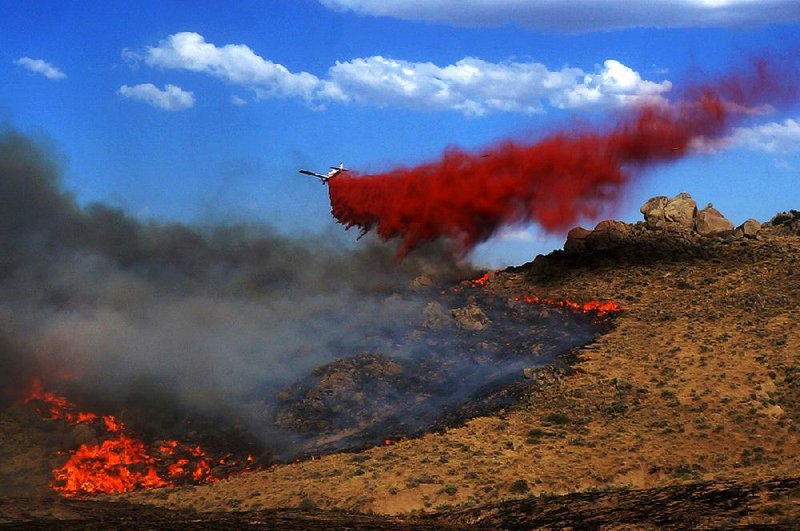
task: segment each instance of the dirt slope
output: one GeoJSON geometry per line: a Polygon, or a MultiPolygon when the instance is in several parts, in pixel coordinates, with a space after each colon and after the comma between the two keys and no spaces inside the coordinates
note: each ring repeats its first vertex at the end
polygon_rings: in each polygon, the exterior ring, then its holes
{"type": "Polygon", "coordinates": [[[599,525],[621,525],[644,518],[642,500],[653,499],[653,517],[642,522],[645,528],[666,523],[677,525],[693,511],[707,516],[693,523],[706,527],[790,523],[800,519],[800,441],[797,430],[800,407],[800,237],[766,233],[755,239],[711,238],[682,247],[672,242],[665,253],[642,252],[639,243],[600,252],[560,253],[494,276],[483,288],[508,297],[526,294],[578,300],[613,299],[624,307],[613,330],[576,353],[573,368],[539,371],[526,382],[526,397],[519,406],[491,417],[475,418],[462,427],[352,454],[338,454],[270,468],[204,486],[135,493],[124,500],[182,511],[202,511],[213,520],[219,511],[263,511],[275,508],[330,509],[415,517],[433,513],[458,525],[479,524],[515,529],[543,525],[574,525],[580,517],[599,525]],[[543,511],[553,516],[549,521],[538,517],[543,511]],[[657,518],[677,513],[671,521],[657,518]]]}
{"type": "MultiPolygon", "coordinates": [[[[624,259],[625,254],[587,254],[562,260],[556,255],[545,268],[535,264],[497,275],[486,288],[511,296],[525,293],[578,300],[616,299],[626,310],[617,318],[615,329],[578,353],[577,372],[571,375],[546,374],[530,384],[529,398],[523,406],[494,417],[474,419],[461,428],[355,454],[332,455],[252,473],[216,484],[186,489],[135,494],[130,501],[206,511],[306,506],[395,514],[474,506],[535,495],[616,489],[646,488],[700,481],[753,480],[800,476],[798,425],[800,418],[800,238],[774,235],[756,240],[708,241],[702,253],[674,252],[657,260],[624,259]]],[[[772,502],[759,518],[768,522],[798,516],[798,503],[790,497],[772,502]]]]}

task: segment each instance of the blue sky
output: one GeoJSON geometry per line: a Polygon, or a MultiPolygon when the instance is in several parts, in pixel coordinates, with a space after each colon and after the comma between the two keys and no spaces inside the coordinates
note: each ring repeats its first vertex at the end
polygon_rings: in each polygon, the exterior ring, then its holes
{"type": "MultiPolygon", "coordinates": [[[[142,218],[196,222],[254,220],[268,222],[284,233],[343,232],[330,216],[326,189],[296,170],[301,167],[322,170],[341,161],[362,172],[387,170],[397,163],[412,164],[436,158],[448,144],[476,148],[504,138],[531,139],[577,122],[598,122],[616,109],[647,99],[668,98],[700,73],[723,73],[754,53],[793,53],[800,39],[800,6],[797,1],[687,0],[680,2],[626,0],[549,2],[530,0],[277,0],[241,1],[223,9],[218,2],[159,1],[121,2],[0,2],[0,122],[42,139],[54,149],[64,169],[64,185],[83,203],[103,200],[142,218]]],[[[638,221],[638,206],[651,196],[689,191],[702,206],[710,201],[737,224],[752,216],[764,221],[781,209],[800,208],[800,108],[754,117],[713,153],[700,153],[673,165],[655,168],[639,176],[616,211],[618,219],[638,221]]],[[[536,226],[505,232],[474,252],[476,261],[497,266],[524,262],[563,244],[563,235],[545,235],[536,226]]],[[[796,82],[798,72],[785,73],[796,82]]]]}

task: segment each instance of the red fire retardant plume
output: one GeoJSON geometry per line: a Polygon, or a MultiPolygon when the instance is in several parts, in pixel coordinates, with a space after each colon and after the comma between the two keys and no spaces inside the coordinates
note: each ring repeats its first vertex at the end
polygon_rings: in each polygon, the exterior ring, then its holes
{"type": "Polygon", "coordinates": [[[718,139],[736,122],[751,113],[754,106],[769,102],[793,100],[795,92],[784,79],[779,83],[770,73],[765,60],[755,63],[753,72],[733,74],[716,83],[694,88],[681,100],[670,104],[655,104],[640,106],[622,115],[610,131],[565,131],[554,134],[532,145],[508,141],[478,153],[469,153],[457,148],[448,148],[441,160],[411,168],[400,168],[376,175],[340,175],[330,181],[329,190],[333,216],[348,228],[359,227],[363,233],[374,231],[383,239],[402,238],[403,244],[397,253],[400,258],[423,242],[446,236],[456,241],[463,253],[490,237],[504,226],[534,222],[551,232],[569,228],[582,218],[593,218],[617,200],[633,171],[655,163],[666,162],[686,156],[690,151],[690,143],[694,138],[718,139]]]}

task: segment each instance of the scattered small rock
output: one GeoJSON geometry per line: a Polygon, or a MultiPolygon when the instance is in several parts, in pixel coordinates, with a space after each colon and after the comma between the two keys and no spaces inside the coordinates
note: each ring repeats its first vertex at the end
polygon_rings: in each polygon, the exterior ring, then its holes
{"type": "Polygon", "coordinates": [[[448,326],[453,322],[452,316],[448,314],[442,305],[435,301],[430,301],[425,307],[423,311],[424,320],[423,321],[423,326],[425,327],[434,329],[441,328],[448,326]]]}
{"type": "Polygon", "coordinates": [[[421,274],[413,279],[410,284],[412,290],[423,290],[429,288],[433,285],[433,281],[431,277],[425,274],[421,274]]]}
{"type": "Polygon", "coordinates": [[[491,324],[490,320],[483,310],[476,304],[472,303],[462,308],[456,308],[451,311],[452,315],[455,319],[458,326],[465,329],[477,331],[486,329],[491,324]]]}

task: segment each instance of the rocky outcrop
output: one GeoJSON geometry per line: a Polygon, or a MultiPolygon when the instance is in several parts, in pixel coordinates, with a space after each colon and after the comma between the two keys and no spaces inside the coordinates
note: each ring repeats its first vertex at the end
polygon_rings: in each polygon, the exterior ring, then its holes
{"type": "Polygon", "coordinates": [[[791,210],[788,212],[783,212],[776,215],[768,224],[768,225],[776,230],[779,234],[794,235],[800,235],[800,211],[795,210],[791,210]]]}
{"type": "Polygon", "coordinates": [[[646,226],[650,228],[665,228],[672,224],[686,229],[693,229],[694,219],[697,213],[697,206],[695,200],[687,193],[683,192],[670,199],[665,196],[657,196],[650,199],[640,208],[640,212],[644,215],[646,226]]]}
{"type": "Polygon", "coordinates": [[[732,223],[728,220],[717,210],[709,203],[706,208],[698,212],[694,221],[696,232],[703,236],[707,236],[724,233],[732,231],[734,227],[732,223]]]}
{"type": "Polygon", "coordinates": [[[533,277],[553,277],[561,275],[574,268],[603,267],[614,264],[634,264],[703,260],[736,260],[753,261],[773,247],[772,239],[779,236],[800,236],[800,210],[779,213],[766,224],[750,218],[735,229],[734,225],[710,204],[698,212],[694,199],[688,193],[682,193],[670,199],[664,196],[652,197],[639,208],[645,221],[629,224],[612,220],[601,221],[592,231],[578,226],[569,232],[563,250],[537,256],[531,263],[525,265],[526,273],[533,277]]]}
{"type": "MultiPolygon", "coordinates": [[[[700,239],[730,235],[739,238],[754,238],[761,228],[757,220],[748,220],[734,233],[734,225],[710,204],[698,212],[695,200],[687,193],[683,192],[670,199],[665,196],[657,196],[650,199],[641,206],[640,211],[644,217],[644,223],[626,224],[620,221],[610,220],[602,221],[591,231],[578,226],[569,232],[563,250],[570,254],[587,252],[612,250],[621,246],[641,245],[643,249],[661,246],[677,249],[697,244],[700,239]]],[[[800,214],[797,221],[800,229],[800,214]]],[[[786,222],[782,217],[779,222],[786,222]]]]}
{"type": "Polygon", "coordinates": [[[569,231],[566,241],[564,245],[564,250],[570,252],[580,252],[588,250],[601,250],[611,248],[617,245],[624,240],[629,235],[630,231],[629,227],[624,222],[612,220],[606,220],[600,222],[592,231],[580,227],[576,227],[569,231]]]}

